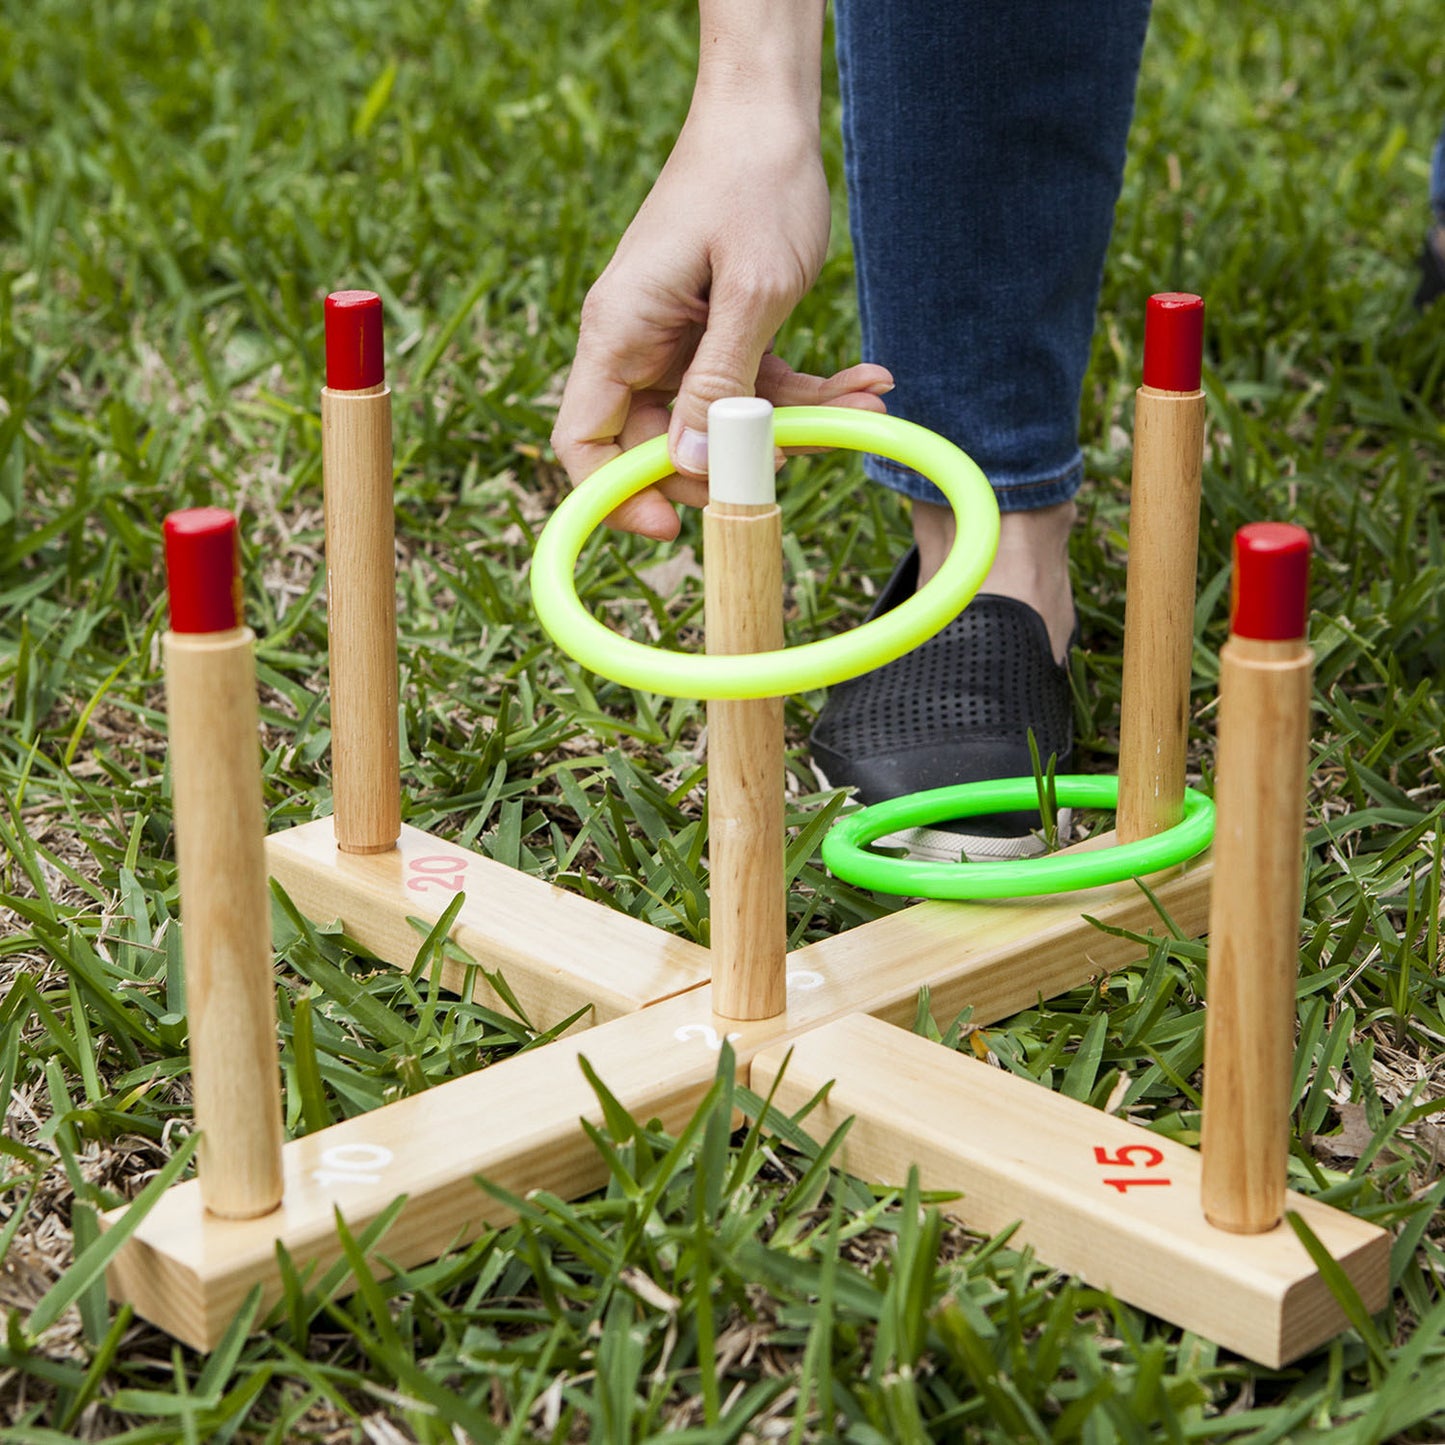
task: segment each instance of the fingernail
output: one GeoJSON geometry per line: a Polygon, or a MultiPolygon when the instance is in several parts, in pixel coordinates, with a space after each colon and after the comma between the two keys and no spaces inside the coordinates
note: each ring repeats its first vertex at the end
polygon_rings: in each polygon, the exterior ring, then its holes
{"type": "Polygon", "coordinates": [[[706,434],[691,428],[684,428],[673,452],[673,462],[679,469],[698,475],[706,475],[708,467],[708,447],[706,434]]]}
{"type": "Polygon", "coordinates": [[[885,395],[895,389],[896,382],[891,381],[878,382],[871,385],[866,389],[869,393],[879,396],[885,395]]]}

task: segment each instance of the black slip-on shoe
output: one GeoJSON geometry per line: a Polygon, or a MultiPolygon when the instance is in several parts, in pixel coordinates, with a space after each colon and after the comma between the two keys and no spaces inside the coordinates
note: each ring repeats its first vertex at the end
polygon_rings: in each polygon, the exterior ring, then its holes
{"type": "MultiPolygon", "coordinates": [[[[1032,775],[1034,769],[1027,737],[1032,728],[1042,764],[1053,754],[1057,773],[1068,772],[1073,752],[1072,703],[1067,665],[1055,663],[1044,619],[1024,602],[982,593],[944,629],[902,657],[833,688],[810,736],[813,765],[827,787],[854,786],[865,805],[945,785],[1032,775]]],[[[995,815],[905,830],[879,842],[907,847],[913,855],[941,860],[1033,857],[1045,851],[1038,812],[995,815]]],[[[870,620],[896,607],[916,590],[918,559],[916,547],[903,558],[869,614],[870,620]]],[[[1060,831],[1068,832],[1068,810],[1060,810],[1060,831]]]]}
{"type": "Polygon", "coordinates": [[[1420,278],[1413,302],[1414,309],[1422,311],[1445,291],[1445,253],[1445,225],[1436,225],[1426,236],[1417,262],[1420,278]]]}

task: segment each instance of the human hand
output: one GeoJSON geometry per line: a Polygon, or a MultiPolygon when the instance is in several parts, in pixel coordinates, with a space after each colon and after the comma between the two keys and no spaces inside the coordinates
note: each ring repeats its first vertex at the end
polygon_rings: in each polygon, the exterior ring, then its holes
{"type": "Polygon", "coordinates": [[[777,405],[842,405],[881,411],[893,378],[882,366],[856,365],[826,377],[796,372],[769,349],[777,329],[815,280],[827,250],[829,204],[815,123],[781,103],[764,116],[756,103],[729,96],[696,101],[662,174],[584,303],[576,356],[551,440],[574,484],[623,451],[666,432],[676,474],[622,504],[608,520],[616,527],[661,539],[675,537],[680,526],[673,502],[701,505],[706,501],[706,419],[709,403],[725,396],[757,394],[777,405]]]}

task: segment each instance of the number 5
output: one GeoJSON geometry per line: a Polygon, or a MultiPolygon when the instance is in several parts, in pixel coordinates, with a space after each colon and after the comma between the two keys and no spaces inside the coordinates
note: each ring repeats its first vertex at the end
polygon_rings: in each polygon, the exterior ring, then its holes
{"type": "Polygon", "coordinates": [[[1129,1157],[1132,1153],[1145,1155],[1143,1163],[1137,1167],[1152,1168],[1162,1164],[1164,1157],[1163,1152],[1152,1146],[1143,1144],[1131,1144],[1120,1147],[1112,1157],[1103,1146],[1094,1146],[1094,1154],[1097,1164],[1121,1167],[1135,1167],[1135,1161],[1129,1157]]]}

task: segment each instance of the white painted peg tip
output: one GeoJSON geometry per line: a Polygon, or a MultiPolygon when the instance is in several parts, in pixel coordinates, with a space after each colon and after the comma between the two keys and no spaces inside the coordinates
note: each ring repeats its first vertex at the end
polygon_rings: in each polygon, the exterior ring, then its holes
{"type": "Polygon", "coordinates": [[[764,399],[753,397],[731,397],[712,402],[708,415],[708,476],[710,500],[729,504],[766,506],[774,503],[776,498],[772,405],[764,399]]]}

